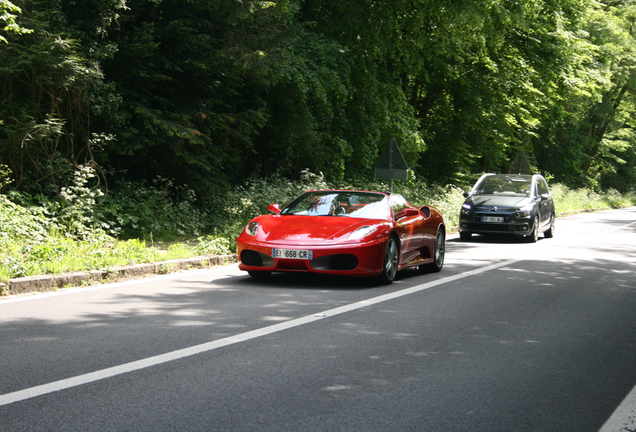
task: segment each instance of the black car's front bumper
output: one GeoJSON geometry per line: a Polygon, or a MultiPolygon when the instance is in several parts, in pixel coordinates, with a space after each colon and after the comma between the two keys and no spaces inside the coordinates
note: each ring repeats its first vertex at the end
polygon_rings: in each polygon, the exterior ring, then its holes
{"type": "Polygon", "coordinates": [[[495,213],[489,212],[487,213],[476,213],[470,216],[462,216],[460,220],[460,232],[479,234],[509,234],[513,235],[526,236],[531,234],[533,228],[532,224],[533,218],[517,218],[515,214],[495,213]],[[483,217],[499,217],[503,218],[503,222],[483,222],[483,217]]]}

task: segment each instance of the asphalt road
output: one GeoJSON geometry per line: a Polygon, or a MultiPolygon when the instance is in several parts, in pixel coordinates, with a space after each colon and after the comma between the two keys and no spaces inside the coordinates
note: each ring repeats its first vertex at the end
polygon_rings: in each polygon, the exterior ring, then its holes
{"type": "Polygon", "coordinates": [[[266,281],[253,280],[233,266],[156,277],[148,279],[0,300],[0,431],[442,431],[491,432],[632,431],[636,425],[636,208],[559,218],[555,237],[530,244],[513,240],[475,237],[468,243],[449,235],[445,268],[438,274],[420,274],[416,269],[402,272],[391,286],[374,286],[366,280],[276,273],[266,281]]]}

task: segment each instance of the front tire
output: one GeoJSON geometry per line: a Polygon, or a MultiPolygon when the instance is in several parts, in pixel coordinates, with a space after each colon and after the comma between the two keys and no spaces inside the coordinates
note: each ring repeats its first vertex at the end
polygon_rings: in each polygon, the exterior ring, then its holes
{"type": "Polygon", "coordinates": [[[383,263],[382,273],[378,277],[379,283],[386,285],[391,284],[394,280],[397,273],[399,253],[398,248],[398,244],[396,240],[393,236],[390,236],[387,242],[384,256],[383,263]]]}
{"type": "Polygon", "coordinates": [[[472,233],[470,232],[464,231],[460,231],[460,239],[463,241],[470,241],[471,239],[472,233]]]}
{"type": "Polygon", "coordinates": [[[532,229],[532,233],[527,237],[527,241],[531,243],[535,243],[538,241],[539,233],[539,220],[538,216],[535,216],[533,222],[532,229]]]}

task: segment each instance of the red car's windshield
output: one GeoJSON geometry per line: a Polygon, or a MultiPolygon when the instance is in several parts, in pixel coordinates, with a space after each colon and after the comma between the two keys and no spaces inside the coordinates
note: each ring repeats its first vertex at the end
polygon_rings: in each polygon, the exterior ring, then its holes
{"type": "Polygon", "coordinates": [[[390,208],[389,199],[387,195],[381,193],[346,191],[331,191],[314,191],[306,193],[297,198],[280,212],[284,215],[327,216],[337,216],[361,218],[382,219],[390,219],[390,208]]]}

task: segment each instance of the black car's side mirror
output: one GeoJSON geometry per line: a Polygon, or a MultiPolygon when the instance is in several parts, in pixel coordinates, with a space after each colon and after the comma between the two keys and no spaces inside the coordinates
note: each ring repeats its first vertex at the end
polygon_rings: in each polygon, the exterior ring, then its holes
{"type": "Polygon", "coordinates": [[[469,192],[464,192],[463,194],[464,198],[468,198],[470,194],[469,192]]]}

